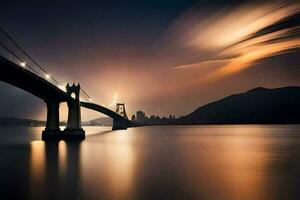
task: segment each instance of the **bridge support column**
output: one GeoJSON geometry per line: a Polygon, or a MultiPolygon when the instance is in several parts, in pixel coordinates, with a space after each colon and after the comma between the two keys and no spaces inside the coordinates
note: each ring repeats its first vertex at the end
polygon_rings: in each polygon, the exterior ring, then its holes
{"type": "Polygon", "coordinates": [[[113,119],[113,125],[112,130],[126,130],[128,126],[127,121],[122,119],[113,119]]]}
{"type": "Polygon", "coordinates": [[[46,102],[47,108],[47,118],[46,127],[44,131],[42,133],[42,138],[43,140],[54,139],[58,139],[60,136],[59,120],[59,102],[55,101],[48,101],[46,102]]]}
{"type": "Polygon", "coordinates": [[[77,87],[74,83],[71,87],[68,83],[66,90],[67,88],[67,93],[74,98],[73,100],[69,100],[67,103],[68,107],[68,120],[66,129],[63,132],[63,137],[66,139],[84,139],[85,137],[85,131],[82,129],[81,124],[81,113],[79,95],[80,90],[80,86],[78,83],[77,87]]]}
{"type": "Polygon", "coordinates": [[[128,123],[128,119],[125,108],[125,103],[117,103],[116,106],[116,113],[120,115],[121,116],[123,117],[119,118],[114,118],[113,121],[113,125],[112,130],[126,130],[129,125],[128,123]]]}

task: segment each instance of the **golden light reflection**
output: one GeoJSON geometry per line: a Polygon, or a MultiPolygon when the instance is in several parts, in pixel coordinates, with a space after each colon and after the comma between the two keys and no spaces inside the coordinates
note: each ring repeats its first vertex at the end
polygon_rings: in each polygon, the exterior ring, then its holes
{"type": "Polygon", "coordinates": [[[31,197],[38,198],[42,197],[39,195],[43,194],[43,190],[45,175],[45,143],[42,141],[33,141],[30,143],[31,151],[30,158],[31,156],[30,165],[30,180],[31,184],[30,185],[35,187],[30,188],[30,191],[31,197]]]}
{"type": "MultiPolygon", "coordinates": [[[[255,194],[262,197],[263,195],[263,188],[260,186],[264,185],[264,178],[266,175],[264,169],[268,165],[269,155],[257,147],[257,146],[265,141],[258,137],[245,136],[249,130],[249,127],[244,127],[246,128],[233,129],[233,137],[228,137],[224,140],[222,146],[221,144],[222,151],[220,155],[221,162],[223,163],[224,175],[223,179],[227,182],[231,195],[233,199],[251,199],[251,195],[255,194]]],[[[256,127],[251,127],[252,129],[256,127]]]]}
{"type": "Polygon", "coordinates": [[[60,142],[59,140],[58,146],[58,150],[59,166],[59,171],[61,175],[62,173],[62,175],[66,173],[66,169],[67,155],[67,146],[66,142],[61,140],[60,142]]]}
{"type": "Polygon", "coordinates": [[[42,141],[34,141],[30,143],[31,147],[31,163],[30,167],[33,181],[37,183],[42,181],[44,177],[45,163],[45,143],[42,141]]]}
{"type": "Polygon", "coordinates": [[[87,177],[86,181],[87,181],[86,185],[94,185],[99,184],[100,181],[104,185],[101,185],[101,189],[107,193],[115,195],[114,197],[118,199],[128,199],[128,197],[132,195],[132,191],[128,191],[127,189],[134,185],[135,159],[135,154],[132,146],[130,143],[130,135],[119,132],[113,134],[112,138],[102,139],[102,140],[107,142],[101,143],[90,144],[87,146],[85,146],[81,149],[83,168],[83,177],[87,177]],[[96,172],[91,177],[90,171],[96,172]],[[97,157],[95,160],[95,156],[97,157]]]}
{"type": "Polygon", "coordinates": [[[107,174],[108,182],[108,186],[111,187],[111,190],[116,191],[121,191],[124,187],[124,185],[132,185],[132,182],[134,166],[133,153],[130,145],[125,144],[121,145],[116,148],[108,148],[104,151],[108,152],[112,151],[109,156],[110,156],[109,162],[107,163],[107,167],[111,167],[108,173],[107,174]]]}
{"type": "MultiPolygon", "coordinates": [[[[193,184],[205,187],[204,191],[208,193],[210,198],[214,199],[218,199],[218,193],[224,195],[220,198],[231,199],[264,199],[265,192],[263,186],[267,184],[265,182],[268,175],[265,169],[268,168],[269,163],[272,156],[268,150],[264,148],[271,140],[266,140],[262,137],[265,127],[256,126],[252,125],[248,126],[231,126],[215,127],[213,132],[202,137],[198,141],[194,139],[188,143],[189,145],[194,144],[194,152],[186,155],[181,158],[183,163],[187,163],[183,167],[182,174],[186,177],[192,178],[195,182],[193,184]],[[194,159],[190,161],[193,156],[201,159],[194,159]],[[194,172],[200,172],[198,174],[194,172]]],[[[199,199],[204,196],[199,194],[199,199]]]]}

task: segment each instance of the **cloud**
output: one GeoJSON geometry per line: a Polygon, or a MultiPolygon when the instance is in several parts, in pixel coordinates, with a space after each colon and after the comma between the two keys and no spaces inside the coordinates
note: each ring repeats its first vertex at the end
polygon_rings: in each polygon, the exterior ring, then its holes
{"type": "Polygon", "coordinates": [[[243,50],[244,52],[242,53],[238,56],[236,58],[228,59],[228,63],[217,70],[209,74],[205,77],[206,79],[213,80],[220,77],[232,74],[239,71],[251,66],[255,61],[280,54],[286,53],[289,50],[300,47],[300,39],[294,39],[292,40],[279,42],[270,44],[260,45],[254,45],[250,47],[243,50]]]}
{"type": "Polygon", "coordinates": [[[300,25],[288,23],[289,20],[298,17],[300,12],[300,3],[276,1],[261,4],[249,3],[230,9],[223,8],[218,11],[209,13],[202,10],[191,11],[184,15],[174,23],[172,30],[177,37],[180,44],[186,48],[192,49],[198,53],[200,58],[200,54],[207,54],[208,59],[201,59],[200,61],[176,66],[171,69],[187,69],[194,70],[200,68],[211,66],[218,68],[204,75],[199,79],[210,80],[214,80],[240,71],[246,68],[254,65],[256,61],[288,52],[292,50],[300,47],[300,39],[299,35],[300,25]]]}

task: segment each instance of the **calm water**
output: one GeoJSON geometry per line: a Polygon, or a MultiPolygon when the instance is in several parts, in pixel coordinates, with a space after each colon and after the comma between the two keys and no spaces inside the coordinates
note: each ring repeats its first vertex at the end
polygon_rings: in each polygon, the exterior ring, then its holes
{"type": "Polygon", "coordinates": [[[111,132],[109,127],[84,127],[88,135],[86,140],[80,143],[70,142],[46,143],[40,140],[42,128],[1,128],[0,133],[0,199],[94,199],[117,200],[156,200],[178,199],[182,200],[197,199],[235,200],[286,199],[300,199],[300,125],[237,125],[235,126],[173,126],[132,128],[125,131],[117,131],[111,132]]]}

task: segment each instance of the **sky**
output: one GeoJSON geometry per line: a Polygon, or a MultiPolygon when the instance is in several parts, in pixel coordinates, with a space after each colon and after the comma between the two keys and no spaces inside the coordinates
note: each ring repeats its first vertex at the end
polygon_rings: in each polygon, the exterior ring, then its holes
{"type": "MultiPolygon", "coordinates": [[[[300,86],[300,36],[299,32],[300,20],[300,3],[296,1],[214,1],[177,0],[79,1],[28,1],[24,2],[11,0],[2,2],[0,9],[0,25],[34,58],[54,77],[63,84],[75,82],[79,82],[84,90],[93,98],[94,102],[104,105],[110,105],[116,101],[125,102],[127,111],[130,116],[138,110],[142,110],[149,114],[166,116],[170,114],[179,116],[188,114],[200,106],[232,94],[246,91],[256,87],[265,87],[272,88],[290,86],[300,86]]],[[[46,108],[43,101],[22,90],[1,82],[0,86],[1,98],[0,116],[9,116],[37,119],[46,119],[46,108]]],[[[99,117],[99,113],[82,109],[82,119],[87,120],[99,117]]],[[[65,104],[61,104],[61,120],[66,120],[67,113],[65,104]]]]}

